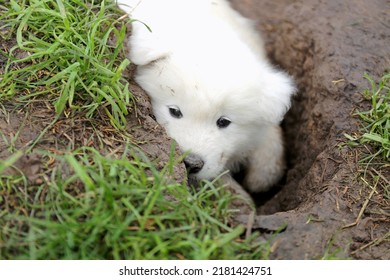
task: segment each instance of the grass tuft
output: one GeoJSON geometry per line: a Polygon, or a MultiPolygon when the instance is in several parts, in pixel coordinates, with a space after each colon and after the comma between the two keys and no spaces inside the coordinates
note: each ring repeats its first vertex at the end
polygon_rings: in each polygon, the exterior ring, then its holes
{"type": "Polygon", "coordinates": [[[364,144],[368,143],[376,149],[375,153],[363,159],[363,162],[370,160],[378,156],[387,161],[390,161],[390,73],[383,75],[378,84],[368,75],[365,73],[365,78],[371,83],[371,89],[365,89],[364,94],[365,98],[371,102],[371,109],[363,112],[358,112],[358,116],[364,121],[364,125],[363,129],[364,133],[360,138],[360,143],[364,144]]]}
{"type": "Polygon", "coordinates": [[[390,184],[389,180],[390,154],[390,73],[385,73],[377,82],[367,74],[363,75],[370,82],[370,88],[363,90],[364,97],[370,102],[370,106],[369,110],[356,112],[356,115],[362,120],[361,131],[356,136],[346,135],[350,145],[354,147],[360,147],[359,152],[360,164],[365,168],[361,172],[361,179],[365,186],[369,187],[371,194],[366,201],[367,205],[374,192],[380,196],[375,200],[379,207],[385,209],[390,201],[390,184]]]}
{"type": "Polygon", "coordinates": [[[0,79],[0,100],[15,100],[20,103],[27,103],[39,98],[51,101],[57,114],[61,114],[68,108],[75,111],[83,112],[88,117],[93,117],[99,107],[103,109],[110,118],[112,124],[118,128],[123,128],[126,122],[125,117],[128,113],[128,107],[132,102],[133,97],[128,88],[128,84],[122,76],[123,71],[130,63],[123,55],[123,48],[126,32],[126,22],[116,20],[119,13],[113,1],[48,0],[44,1],[32,0],[11,0],[2,8],[0,35],[4,40],[9,40],[16,33],[16,46],[8,50],[3,50],[0,54],[8,58],[4,71],[0,79]]]}
{"type": "Polygon", "coordinates": [[[93,148],[80,148],[74,152],[61,156],[49,154],[45,156],[55,158],[56,164],[45,174],[45,181],[38,185],[30,185],[21,176],[0,176],[0,187],[0,259],[256,259],[265,257],[264,247],[253,242],[256,235],[252,235],[250,239],[242,239],[243,227],[230,228],[228,223],[231,212],[229,205],[233,198],[221,188],[207,183],[199,192],[193,193],[183,184],[170,183],[165,179],[167,174],[159,172],[149,163],[132,152],[132,148],[126,149],[120,157],[103,156],[93,148]]]}

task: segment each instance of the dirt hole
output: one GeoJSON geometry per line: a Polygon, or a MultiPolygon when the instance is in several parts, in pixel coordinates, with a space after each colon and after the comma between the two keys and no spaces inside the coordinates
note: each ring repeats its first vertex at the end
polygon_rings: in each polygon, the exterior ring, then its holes
{"type": "MultiPolygon", "coordinates": [[[[303,135],[299,137],[295,134],[301,128],[307,126],[307,121],[301,117],[304,114],[310,114],[310,108],[300,107],[302,102],[294,100],[292,107],[286,115],[284,120],[281,125],[284,132],[285,152],[285,156],[287,168],[285,174],[278,184],[273,187],[270,191],[264,193],[252,194],[258,208],[258,214],[272,214],[278,212],[282,212],[294,209],[303,201],[305,201],[307,196],[299,196],[293,191],[287,196],[283,193],[288,192],[296,186],[305,177],[305,170],[308,170],[315,159],[318,152],[313,151],[304,155],[301,153],[308,145],[308,138],[303,135]]],[[[317,143],[322,147],[325,143],[317,143]]],[[[300,90],[300,94],[305,91],[300,90]]]]}
{"type": "Polygon", "coordinates": [[[366,72],[377,82],[389,68],[389,18],[386,12],[386,1],[380,0],[351,2],[339,0],[330,1],[288,0],[268,1],[246,0],[230,0],[234,7],[255,22],[265,41],[268,55],[273,63],[293,76],[298,87],[298,93],[294,98],[292,107],[282,124],[285,133],[286,153],[288,168],[284,180],[273,193],[261,194],[257,197],[260,204],[253,228],[273,229],[285,224],[289,227],[275,239],[274,244],[277,248],[270,256],[274,259],[294,259],[321,258],[332,250],[334,254],[344,257],[360,259],[389,259],[389,242],[385,242],[389,227],[389,217],[378,213],[387,213],[389,204],[382,194],[378,193],[375,199],[371,199],[361,218],[361,222],[351,227],[344,227],[356,221],[371,188],[361,182],[361,167],[358,162],[361,151],[346,145],[345,133],[352,135],[358,132],[361,126],[357,118],[352,116],[358,110],[369,110],[361,93],[371,86],[363,76],[366,72]]]}
{"type": "Polygon", "coordinates": [[[288,25],[280,28],[283,35],[274,41],[270,40],[267,43],[267,51],[273,65],[287,72],[294,77],[297,88],[297,93],[293,98],[291,108],[287,113],[281,125],[284,131],[285,151],[285,156],[287,164],[287,169],[285,175],[278,184],[268,192],[257,194],[253,196],[258,206],[258,214],[272,214],[278,212],[282,212],[294,209],[307,199],[310,194],[309,190],[306,192],[298,187],[304,184],[303,179],[313,164],[317,156],[326,145],[327,136],[331,126],[331,122],[324,123],[320,119],[322,115],[318,110],[317,103],[320,102],[315,94],[313,94],[312,77],[310,73],[313,69],[313,45],[310,39],[298,34],[293,34],[296,36],[287,36],[291,30],[297,30],[297,26],[288,25]],[[313,129],[317,131],[318,135],[314,138],[312,134],[313,129]],[[297,45],[301,46],[298,49],[293,47],[297,45]],[[317,127],[322,123],[321,128],[317,127]]]}

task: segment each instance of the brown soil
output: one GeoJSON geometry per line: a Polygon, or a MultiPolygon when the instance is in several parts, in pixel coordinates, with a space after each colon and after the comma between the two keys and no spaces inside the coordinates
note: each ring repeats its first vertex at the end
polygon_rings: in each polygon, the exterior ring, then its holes
{"type": "Polygon", "coordinates": [[[274,1],[246,0],[232,0],[233,5],[245,15],[254,20],[266,40],[268,54],[274,62],[282,67],[295,77],[299,90],[293,105],[284,122],[287,153],[290,167],[286,176],[286,183],[281,191],[259,208],[254,228],[273,231],[287,223],[287,228],[273,239],[272,259],[304,259],[321,258],[327,250],[341,258],[376,259],[390,259],[390,243],[385,241],[376,246],[362,247],[375,240],[379,241],[390,230],[389,202],[372,199],[359,224],[346,228],[342,227],[355,221],[361,208],[368,195],[368,188],[359,182],[356,152],[341,144],[346,141],[343,133],[350,134],[359,130],[357,121],[351,115],[355,109],[365,106],[362,96],[359,92],[369,86],[362,76],[366,72],[376,78],[380,77],[390,65],[390,6],[388,1],[344,1],[340,0],[324,1],[305,0],[295,1],[282,0],[274,1]],[[380,207],[387,215],[375,215],[373,209],[380,207]]]}
{"type": "MultiPolygon", "coordinates": [[[[274,63],[279,65],[295,77],[300,91],[295,97],[294,104],[284,122],[287,152],[289,167],[282,190],[260,206],[253,227],[272,243],[271,259],[315,259],[331,254],[343,258],[372,259],[390,259],[390,242],[380,240],[390,229],[389,201],[379,201],[374,194],[360,222],[356,225],[342,228],[355,221],[370,191],[368,187],[359,182],[356,152],[343,145],[345,141],[343,134],[359,131],[357,120],[350,116],[354,109],[366,106],[359,92],[369,84],[361,77],[365,71],[375,78],[380,77],[390,61],[390,4],[384,0],[365,1],[361,0],[351,2],[339,0],[325,1],[304,0],[290,1],[232,0],[233,5],[245,15],[255,20],[266,41],[268,52],[274,63]],[[378,241],[371,246],[363,247],[373,241],[378,241]],[[282,233],[274,234],[281,229],[282,233]]],[[[36,148],[59,153],[83,145],[94,146],[106,153],[120,152],[124,142],[103,117],[92,121],[79,117],[68,118],[64,115],[41,138],[36,148]]],[[[0,105],[0,131],[7,138],[8,144],[0,136],[0,159],[9,157],[8,146],[13,136],[19,134],[14,145],[16,149],[27,148],[55,117],[52,106],[38,100],[22,110],[16,111],[11,104],[0,105]]],[[[148,98],[137,85],[132,84],[131,88],[137,99],[137,108],[129,115],[127,130],[145,153],[162,168],[168,159],[172,142],[154,120],[148,98]]],[[[18,161],[18,166],[28,177],[30,181],[38,181],[47,162],[34,152],[18,161]]],[[[185,171],[182,164],[177,164],[175,171],[175,180],[185,180],[185,171]]],[[[237,222],[247,223],[249,217],[242,215],[235,218],[237,222]]],[[[14,42],[0,42],[0,48],[7,50],[14,42]]],[[[0,73],[5,60],[0,54],[0,73]]]]}

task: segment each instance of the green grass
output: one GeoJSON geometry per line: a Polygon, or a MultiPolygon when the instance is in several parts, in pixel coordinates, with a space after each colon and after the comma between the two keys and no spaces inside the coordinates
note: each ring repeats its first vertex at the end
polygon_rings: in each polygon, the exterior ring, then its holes
{"type": "Polygon", "coordinates": [[[27,183],[27,179],[22,176],[0,176],[0,259],[255,259],[267,257],[265,247],[252,242],[256,235],[252,235],[250,239],[241,239],[245,227],[229,228],[228,223],[231,212],[229,205],[233,197],[221,188],[207,183],[200,191],[192,192],[184,184],[170,183],[165,179],[172,162],[167,167],[165,171],[159,172],[146,160],[134,153],[132,148],[128,148],[117,158],[102,155],[92,148],[81,148],[74,152],[61,156],[47,154],[46,157],[54,157],[56,161],[55,167],[46,171],[44,183],[32,185],[27,183]]]}
{"type": "Polygon", "coordinates": [[[359,116],[362,122],[361,132],[357,136],[345,135],[349,140],[352,146],[364,145],[368,144],[373,149],[367,149],[370,153],[361,159],[361,163],[369,163],[376,159],[379,159],[386,162],[390,162],[390,73],[384,74],[378,82],[374,81],[368,74],[365,74],[365,78],[370,82],[371,88],[363,90],[363,94],[366,100],[370,101],[370,108],[366,111],[359,111],[355,114],[359,116]]]}
{"type": "Polygon", "coordinates": [[[363,94],[366,100],[368,100],[370,105],[368,110],[360,110],[355,114],[361,121],[361,130],[355,136],[345,135],[350,142],[348,143],[354,147],[360,147],[359,161],[363,168],[361,176],[361,180],[372,189],[378,188],[384,200],[390,200],[390,183],[388,177],[390,174],[389,170],[390,164],[390,73],[386,73],[377,81],[365,73],[365,78],[370,82],[370,88],[364,90],[363,94]]]}
{"type": "Polygon", "coordinates": [[[381,78],[378,84],[368,75],[364,75],[369,81],[371,85],[371,89],[364,90],[364,95],[371,103],[371,109],[367,111],[357,113],[364,122],[364,126],[363,129],[365,133],[361,136],[360,141],[362,144],[369,143],[376,148],[376,152],[366,158],[363,159],[363,161],[369,160],[378,156],[379,157],[386,161],[390,161],[390,72],[381,78]]]}
{"type": "Polygon", "coordinates": [[[8,51],[1,51],[0,55],[8,57],[8,61],[0,80],[0,100],[11,100],[18,103],[28,103],[34,100],[48,100],[54,105],[56,113],[60,115],[66,110],[81,112],[88,117],[93,117],[98,109],[104,110],[115,127],[123,128],[126,122],[125,118],[132,103],[132,96],[128,89],[128,84],[122,76],[123,71],[130,62],[123,55],[123,48],[126,32],[126,21],[118,21],[118,12],[113,1],[45,0],[12,0],[0,6],[0,39],[5,41],[16,36],[16,45],[8,51]]]}
{"type": "Polygon", "coordinates": [[[191,191],[185,183],[180,184],[169,181],[175,163],[172,153],[171,160],[161,172],[133,146],[122,142],[132,143],[132,139],[123,129],[126,123],[125,116],[132,113],[133,97],[123,76],[123,71],[130,62],[124,58],[123,48],[126,32],[126,20],[119,20],[121,15],[112,1],[50,0],[0,0],[0,67],[0,86],[1,116],[16,111],[26,112],[26,121],[34,111],[34,106],[44,106],[57,114],[50,123],[31,143],[21,149],[18,133],[10,136],[0,132],[0,144],[12,153],[10,157],[0,160],[0,259],[255,259],[268,258],[268,245],[255,241],[257,235],[253,234],[248,238],[243,238],[244,226],[230,227],[229,220],[233,212],[231,208],[232,196],[221,187],[207,182],[199,191],[191,191]],[[104,147],[78,147],[71,139],[62,146],[40,144],[47,133],[52,139],[58,136],[50,130],[60,118],[77,119],[88,117],[93,124],[95,117],[109,119],[120,135],[123,152],[102,152],[104,147]],[[43,157],[39,180],[33,180],[14,166],[23,153],[33,149],[43,157]],[[37,151],[37,147],[54,148],[49,151],[37,151]]]}

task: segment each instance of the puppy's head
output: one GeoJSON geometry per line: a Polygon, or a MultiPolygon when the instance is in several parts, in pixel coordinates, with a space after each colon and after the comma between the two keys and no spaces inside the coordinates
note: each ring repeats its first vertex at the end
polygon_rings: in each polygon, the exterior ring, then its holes
{"type": "MultiPolygon", "coordinates": [[[[264,133],[270,125],[279,124],[290,105],[290,97],[294,90],[291,80],[287,75],[274,69],[243,42],[235,29],[214,19],[211,12],[207,13],[199,20],[199,13],[205,13],[200,1],[170,1],[175,8],[174,12],[170,12],[170,6],[164,1],[139,1],[139,5],[130,0],[121,0],[119,4],[131,6],[133,10],[121,6],[127,13],[133,13],[134,17],[147,23],[152,32],[139,22],[132,22],[132,34],[129,41],[130,58],[138,67],[135,80],[144,88],[151,98],[155,116],[160,124],[164,126],[170,136],[176,140],[183,152],[189,152],[185,162],[192,177],[196,179],[213,179],[226,169],[231,169],[235,163],[246,158],[264,139],[264,133]],[[198,12],[192,11],[195,7],[199,8],[198,12]],[[186,13],[176,13],[177,9],[186,13]]],[[[224,10],[219,10],[214,14],[221,17],[221,13],[230,18],[232,15],[224,10]]],[[[230,24],[238,24],[235,20],[230,19],[230,24]]],[[[212,9],[225,6],[211,5],[212,9]]]]}
{"type": "Polygon", "coordinates": [[[174,53],[139,67],[136,76],[136,80],[147,92],[151,98],[155,116],[160,124],[164,126],[170,136],[176,140],[183,152],[188,152],[185,162],[191,177],[198,180],[205,179],[213,179],[225,170],[233,168],[234,164],[246,158],[264,139],[263,134],[270,125],[279,124],[290,105],[290,97],[294,90],[291,80],[287,75],[272,68],[266,63],[254,59],[234,59],[224,55],[220,56],[196,55],[189,57],[184,54],[174,53]]]}

